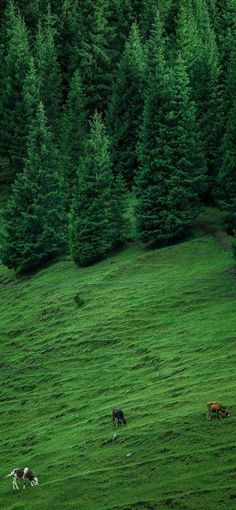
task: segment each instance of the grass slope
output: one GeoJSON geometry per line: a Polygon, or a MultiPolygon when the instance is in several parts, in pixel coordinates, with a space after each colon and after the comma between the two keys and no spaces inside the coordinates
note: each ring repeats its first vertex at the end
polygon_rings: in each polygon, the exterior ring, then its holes
{"type": "Polygon", "coordinates": [[[234,408],[236,383],[235,378],[235,276],[230,248],[204,231],[204,219],[195,238],[178,245],[147,252],[133,246],[91,267],[79,269],[69,260],[61,261],[29,278],[21,279],[2,267],[0,271],[1,355],[0,363],[1,385],[0,417],[1,467],[0,498],[2,510],[180,510],[230,510],[234,508],[236,495],[235,479],[236,461],[233,433],[236,419],[234,411],[229,419],[207,421],[205,415],[207,400],[217,400],[234,408]],[[12,492],[11,480],[3,477],[15,467],[27,465],[39,476],[41,487],[12,492]],[[117,430],[119,441],[112,443],[111,411],[113,407],[122,407],[129,423],[117,430]],[[73,299],[78,292],[85,304],[79,308],[73,299]]]}

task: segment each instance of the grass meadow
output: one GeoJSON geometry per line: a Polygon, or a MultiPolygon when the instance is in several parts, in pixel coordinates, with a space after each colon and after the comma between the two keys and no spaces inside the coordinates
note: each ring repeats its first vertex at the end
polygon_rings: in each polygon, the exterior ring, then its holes
{"type": "Polygon", "coordinates": [[[0,416],[1,429],[0,438],[1,461],[0,466],[0,510],[234,510],[236,499],[235,395],[236,391],[236,304],[235,293],[236,271],[231,252],[229,239],[221,230],[213,213],[214,235],[207,228],[212,214],[208,211],[202,218],[192,238],[176,245],[149,251],[131,243],[126,248],[95,265],[79,269],[68,257],[28,277],[20,277],[0,266],[0,316],[1,344],[0,373],[1,383],[0,416]],[[4,477],[14,468],[28,465],[39,478],[40,486],[13,492],[11,479],[4,477]],[[232,408],[230,419],[206,421],[206,402],[216,400],[232,408]],[[122,407],[128,424],[113,430],[111,415],[113,407],[122,407]],[[116,441],[112,441],[114,431],[118,434],[116,441]],[[84,302],[79,306],[75,296],[84,302]]]}

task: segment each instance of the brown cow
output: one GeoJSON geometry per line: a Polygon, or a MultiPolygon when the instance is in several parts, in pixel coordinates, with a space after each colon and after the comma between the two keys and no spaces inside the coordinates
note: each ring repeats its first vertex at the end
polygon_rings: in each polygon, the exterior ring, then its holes
{"type": "Polygon", "coordinates": [[[229,416],[229,410],[217,402],[208,402],[207,407],[207,419],[209,419],[210,420],[212,416],[213,415],[220,418],[221,419],[224,417],[229,416]]]}
{"type": "Polygon", "coordinates": [[[126,424],[126,420],[124,416],[123,411],[119,409],[113,409],[112,414],[113,425],[117,425],[118,426],[123,423],[126,424]]]}

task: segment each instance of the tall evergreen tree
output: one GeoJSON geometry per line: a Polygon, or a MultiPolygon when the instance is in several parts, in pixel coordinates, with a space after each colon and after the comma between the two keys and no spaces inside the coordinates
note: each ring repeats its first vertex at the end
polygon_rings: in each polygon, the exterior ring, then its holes
{"type": "Polygon", "coordinates": [[[165,62],[162,33],[162,25],[158,16],[157,16],[148,47],[148,62],[150,62],[149,87],[146,92],[142,130],[140,135],[139,152],[140,166],[136,180],[137,208],[136,206],[137,231],[139,239],[146,244],[153,245],[179,238],[191,228],[192,222],[198,210],[199,202],[199,194],[203,185],[205,168],[196,120],[194,105],[190,98],[190,87],[185,67],[182,59],[179,55],[172,69],[168,69],[165,62]]]}
{"type": "Polygon", "coordinates": [[[109,108],[107,122],[112,148],[114,171],[115,174],[121,174],[130,188],[133,183],[133,179],[137,166],[137,161],[136,148],[138,137],[139,128],[143,107],[144,69],[144,56],[137,25],[133,24],[131,28],[130,34],[125,46],[124,52],[120,63],[118,69],[117,77],[114,86],[111,101],[109,108]]]}
{"type": "Polygon", "coordinates": [[[31,55],[29,62],[29,68],[24,80],[23,85],[23,104],[24,120],[26,137],[25,138],[25,156],[26,154],[26,150],[28,139],[29,134],[32,126],[32,123],[35,118],[40,100],[39,87],[39,82],[35,67],[34,59],[31,55]]]}
{"type": "Polygon", "coordinates": [[[101,117],[98,113],[95,113],[91,125],[91,131],[87,140],[85,153],[81,159],[78,174],[78,179],[76,187],[72,206],[70,226],[70,242],[72,258],[77,263],[82,266],[88,265],[98,260],[107,253],[112,246],[113,242],[112,209],[112,188],[113,180],[111,166],[111,159],[109,149],[109,143],[101,117]]]}
{"type": "Polygon", "coordinates": [[[22,169],[25,155],[25,146],[26,128],[24,115],[23,90],[24,79],[29,69],[30,53],[26,28],[23,20],[19,14],[15,12],[14,4],[10,1],[6,14],[6,42],[5,57],[3,61],[2,78],[1,107],[1,117],[0,121],[1,131],[1,153],[9,158],[11,164],[16,172],[22,169]]]}
{"type": "Polygon", "coordinates": [[[158,6],[158,4],[157,0],[145,0],[142,11],[142,15],[140,18],[139,26],[140,24],[141,33],[143,41],[147,41],[150,35],[151,30],[153,25],[153,21],[155,18],[157,13],[157,9],[160,13],[160,6],[158,6]]]}
{"type": "Polygon", "coordinates": [[[78,55],[78,59],[77,68],[79,65],[84,92],[85,90],[86,107],[89,117],[94,114],[95,110],[102,113],[106,111],[111,89],[114,62],[112,50],[113,46],[113,39],[114,35],[108,22],[109,16],[109,0],[98,0],[95,2],[92,0],[86,0],[81,4],[80,11],[81,40],[78,55]]]}
{"type": "Polygon", "coordinates": [[[4,217],[4,232],[2,241],[1,256],[3,264],[18,271],[27,271],[35,269],[45,262],[62,253],[66,246],[67,236],[64,193],[61,179],[58,172],[56,154],[52,142],[50,132],[47,125],[43,106],[40,102],[28,141],[28,148],[24,171],[20,173],[14,185],[4,217]]]}
{"type": "Polygon", "coordinates": [[[78,67],[78,58],[80,49],[81,35],[81,30],[79,14],[81,2],[76,2],[73,0],[65,0],[58,2],[52,4],[53,12],[55,11],[57,16],[57,33],[54,35],[58,53],[58,58],[61,70],[63,85],[63,99],[67,96],[69,85],[74,73],[78,67]]]}
{"type": "Polygon", "coordinates": [[[209,182],[209,194],[211,197],[214,192],[215,181],[217,173],[218,157],[218,151],[221,135],[221,91],[219,85],[220,68],[218,50],[214,30],[212,26],[208,8],[205,0],[192,0],[192,4],[187,7],[183,1],[180,5],[177,28],[177,50],[182,53],[190,79],[192,93],[192,97],[196,104],[202,142],[208,166],[209,182]]]}
{"type": "Polygon", "coordinates": [[[62,100],[62,81],[60,68],[57,56],[57,50],[55,44],[55,32],[53,26],[53,18],[49,9],[45,20],[43,24],[39,23],[36,41],[35,56],[37,72],[39,77],[40,96],[44,105],[47,118],[51,129],[57,141],[59,136],[60,116],[61,111],[60,108],[62,100]]]}
{"type": "Polygon", "coordinates": [[[218,179],[217,196],[219,205],[224,210],[225,221],[226,227],[228,232],[236,235],[236,174],[235,170],[236,160],[236,62],[235,41],[232,46],[232,50],[230,62],[228,70],[227,89],[228,95],[227,99],[228,105],[226,112],[226,124],[220,152],[221,165],[219,170],[218,179]]]}
{"type": "Polygon", "coordinates": [[[112,247],[120,246],[125,242],[126,238],[128,223],[126,216],[127,201],[126,196],[127,192],[124,180],[120,173],[113,180],[112,192],[111,211],[111,218],[112,240],[112,247]]]}
{"type": "Polygon", "coordinates": [[[217,172],[218,156],[218,147],[220,142],[221,132],[221,91],[219,87],[220,68],[219,53],[217,45],[215,32],[211,22],[208,8],[205,0],[192,0],[194,12],[196,18],[200,39],[202,42],[202,52],[196,72],[198,77],[193,87],[193,97],[196,102],[199,122],[208,166],[209,182],[209,192],[214,194],[215,181],[217,172]]]}
{"type": "Polygon", "coordinates": [[[79,71],[77,70],[74,74],[71,81],[70,88],[65,108],[62,129],[64,162],[65,172],[65,177],[69,187],[72,190],[76,180],[77,171],[79,166],[80,159],[83,153],[84,140],[87,130],[87,122],[85,110],[85,103],[84,94],[82,88],[81,80],[79,71]]]}
{"type": "Polygon", "coordinates": [[[114,37],[114,41],[113,41],[116,46],[117,54],[117,61],[119,61],[124,48],[125,43],[128,37],[131,25],[134,20],[132,17],[131,0],[123,0],[121,3],[120,0],[110,0],[110,25],[113,31],[114,37]]]}
{"type": "Polygon", "coordinates": [[[236,235],[236,174],[235,170],[236,158],[236,99],[234,99],[227,124],[225,133],[222,144],[222,166],[219,172],[218,179],[218,191],[219,203],[224,212],[224,217],[227,230],[230,234],[236,235]]]}

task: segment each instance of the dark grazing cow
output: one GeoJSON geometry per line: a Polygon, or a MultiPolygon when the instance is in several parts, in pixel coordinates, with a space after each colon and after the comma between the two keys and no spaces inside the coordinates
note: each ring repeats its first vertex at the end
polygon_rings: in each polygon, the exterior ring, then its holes
{"type": "Polygon", "coordinates": [[[119,409],[113,409],[112,414],[113,425],[117,425],[118,426],[123,423],[126,424],[126,420],[124,416],[123,411],[119,409]]]}
{"type": "Polygon", "coordinates": [[[14,491],[15,489],[19,490],[19,488],[17,484],[17,480],[23,480],[23,489],[25,489],[26,484],[27,480],[31,485],[32,486],[37,486],[38,484],[38,479],[32,472],[29,468],[25,467],[26,468],[18,468],[14,469],[9,475],[8,473],[7,477],[13,476],[13,487],[14,491]]]}
{"type": "Polygon", "coordinates": [[[208,411],[207,412],[207,419],[209,419],[210,420],[213,415],[217,417],[222,418],[228,416],[230,414],[228,409],[223,406],[218,402],[208,402],[207,407],[208,411]]]}

